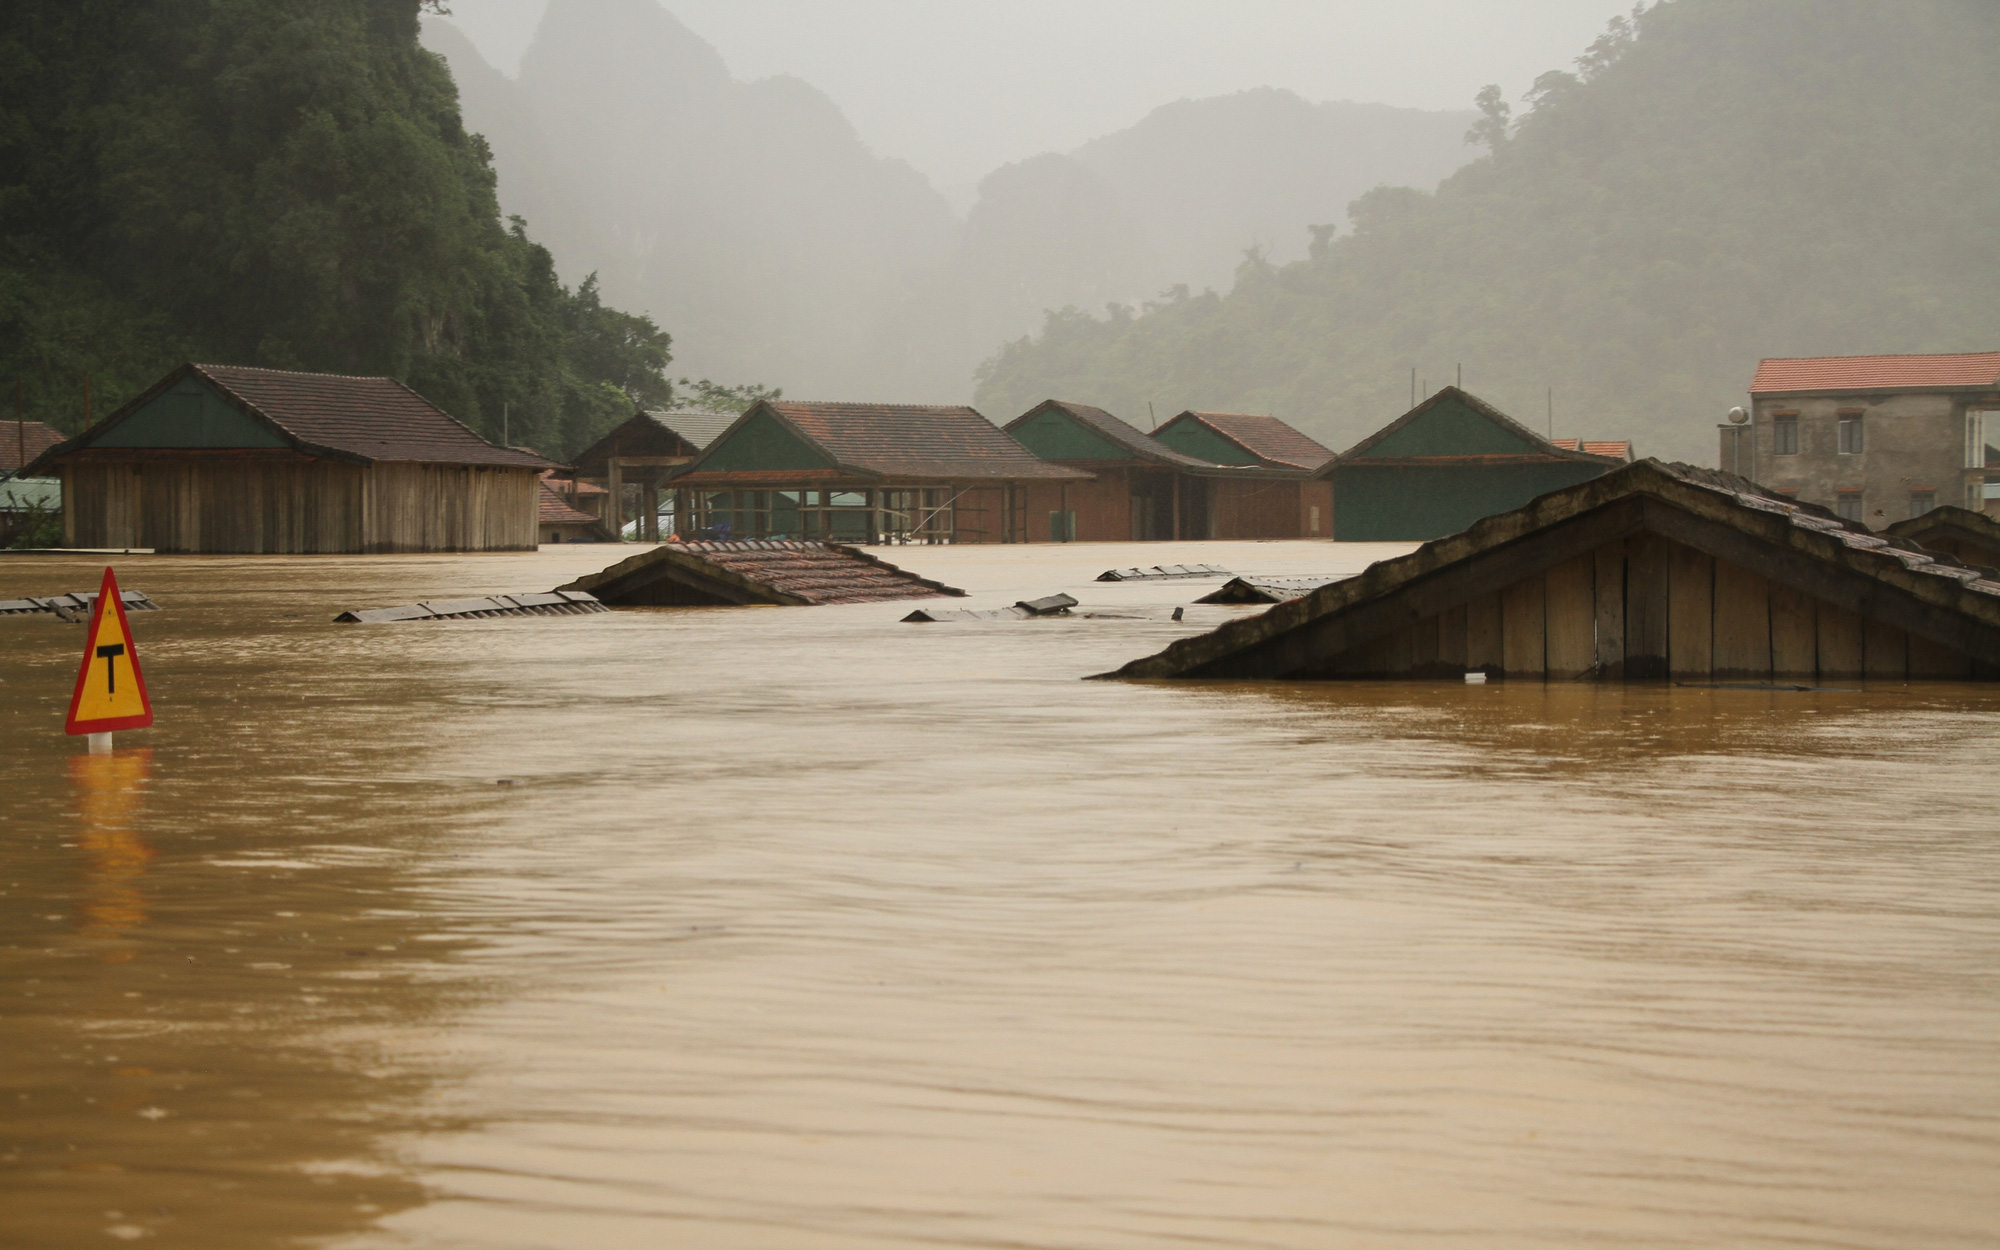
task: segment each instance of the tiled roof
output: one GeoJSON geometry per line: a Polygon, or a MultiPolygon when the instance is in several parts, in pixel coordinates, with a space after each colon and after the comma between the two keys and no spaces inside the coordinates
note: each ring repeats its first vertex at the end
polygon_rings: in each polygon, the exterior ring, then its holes
{"type": "Polygon", "coordinates": [[[1115,444],[1128,450],[1134,458],[1186,468],[1217,468],[1212,463],[1177,451],[1103,409],[1065,401],[1050,400],[1010,423],[1008,428],[1026,421],[1047,407],[1055,407],[1115,444]]]}
{"type": "MultiPolygon", "coordinates": [[[[1418,405],[1340,454],[1334,460],[1343,464],[1361,457],[1371,448],[1420,418],[1432,408],[1449,401],[1455,401],[1484,417],[1530,446],[1547,450],[1515,454],[1497,455],[1479,454],[1401,458],[1404,462],[1523,463],[1539,459],[1561,459],[1574,460],[1594,454],[1565,445],[1565,440],[1552,441],[1525,426],[1476,396],[1454,385],[1447,385],[1423,400],[1418,405]]],[[[1334,466],[1330,463],[1318,476],[1329,477],[1334,466]]]]}
{"type": "Polygon", "coordinates": [[[1088,475],[1040,460],[971,407],[817,402],[767,401],[759,406],[775,412],[842,466],[889,478],[922,479],[1076,479],[1088,475]]]}
{"type": "Polygon", "coordinates": [[[546,477],[540,482],[539,511],[539,523],[544,524],[596,524],[598,519],[590,514],[574,508],[546,477]]]}
{"type": "Polygon", "coordinates": [[[1632,443],[1628,441],[1606,441],[1584,440],[1573,438],[1559,438],[1550,440],[1554,446],[1572,451],[1581,451],[1587,454],[1613,457],[1629,461],[1632,457],[1632,443]]]}
{"type": "Polygon", "coordinates": [[[609,495],[607,487],[585,480],[556,477],[556,470],[547,470],[540,475],[543,482],[551,484],[563,497],[609,495]]]}
{"type": "Polygon", "coordinates": [[[679,435],[698,449],[705,448],[733,424],[740,414],[731,412],[685,411],[646,409],[643,415],[665,428],[679,435]]]}
{"type": "Polygon", "coordinates": [[[2000,627],[2000,586],[1988,571],[1924,549],[1912,541],[1886,538],[1816,505],[1802,504],[1738,476],[1695,466],[1644,459],[1591,480],[1542,495],[1521,508],[1487,517],[1462,532],[1428,542],[1405,556],[1376,563],[1359,576],[1329,584],[1253,617],[1241,618],[1204,635],[1179,640],[1163,651],[1118,669],[1120,676],[1242,675],[1211,668],[1318,619],[1386,595],[1420,579],[1632,495],[1651,495],[1682,508],[1705,496],[1705,511],[1717,513],[1728,527],[1772,542],[1768,516],[1782,521],[1781,535],[1798,535],[1782,545],[1783,558],[1835,566],[1895,588],[1912,591],[1943,610],[1967,615],[1987,624],[2000,627]]]}
{"type": "Polygon", "coordinates": [[[1180,415],[1199,421],[1266,462],[1315,471],[1334,457],[1335,453],[1277,418],[1268,415],[1190,411],[1180,415]]]}
{"type": "Polygon", "coordinates": [[[1768,358],[1761,361],[1750,388],[1751,394],[1769,394],[1937,388],[2000,388],[2000,352],[1977,353],[1799,358],[1768,358]]]}
{"type": "Polygon", "coordinates": [[[566,585],[562,590],[586,590],[612,605],[652,605],[682,603],[716,603],[802,605],[862,603],[940,596],[962,596],[964,592],[912,574],[856,548],[831,543],[787,540],[754,540],[734,542],[666,543],[566,585]]]}
{"type": "Polygon", "coordinates": [[[544,468],[551,462],[541,457],[493,445],[395,379],[297,372],[233,366],[195,365],[193,371],[252,408],[299,442],[307,452],[327,450],[367,460],[544,468]]]}
{"type": "Polygon", "coordinates": [[[0,473],[13,472],[32,462],[44,452],[65,440],[60,433],[43,422],[7,420],[0,422],[0,473]]]}

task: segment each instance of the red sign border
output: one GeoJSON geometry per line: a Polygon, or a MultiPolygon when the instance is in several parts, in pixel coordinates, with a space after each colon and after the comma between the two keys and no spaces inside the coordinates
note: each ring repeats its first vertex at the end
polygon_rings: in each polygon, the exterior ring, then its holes
{"type": "Polygon", "coordinates": [[[112,568],[107,566],[86,632],[86,646],[65,724],[65,732],[73,736],[149,727],[154,723],[154,714],[143,676],[136,647],[112,568]],[[133,677],[144,709],[141,714],[79,722],[77,714],[91,669],[92,649],[108,602],[111,606],[125,641],[133,677]]]}

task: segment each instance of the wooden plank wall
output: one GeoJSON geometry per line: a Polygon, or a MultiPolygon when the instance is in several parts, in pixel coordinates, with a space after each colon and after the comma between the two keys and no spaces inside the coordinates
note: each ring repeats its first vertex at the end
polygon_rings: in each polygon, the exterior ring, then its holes
{"type": "Polygon", "coordinates": [[[1330,669],[1336,676],[1387,677],[1456,676],[1472,669],[1515,678],[1562,680],[1672,679],[1687,682],[1812,682],[1862,680],[1959,680],[1981,675],[1966,655],[1770,582],[1758,574],[1652,534],[1612,544],[1335,657],[1330,669]]]}
{"type": "Polygon", "coordinates": [[[485,466],[457,466],[408,463],[376,463],[366,471],[362,507],[363,521],[362,550],[372,552],[531,550],[537,545],[538,479],[532,470],[485,466]]]}

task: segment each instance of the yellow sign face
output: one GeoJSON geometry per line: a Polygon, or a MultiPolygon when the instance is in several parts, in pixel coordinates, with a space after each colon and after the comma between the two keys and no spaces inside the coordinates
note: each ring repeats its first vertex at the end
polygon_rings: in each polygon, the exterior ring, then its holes
{"type": "Polygon", "coordinates": [[[71,734],[96,733],[144,727],[152,724],[152,710],[113,572],[108,568],[89,625],[87,643],[65,729],[71,734]]]}

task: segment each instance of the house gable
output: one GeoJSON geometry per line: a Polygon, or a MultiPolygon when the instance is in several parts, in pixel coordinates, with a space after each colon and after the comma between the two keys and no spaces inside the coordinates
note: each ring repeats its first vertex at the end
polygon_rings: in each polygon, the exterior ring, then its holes
{"type": "Polygon", "coordinates": [[[1154,433],[1154,438],[1176,451],[1216,464],[1231,465],[1256,465],[1262,463],[1258,457],[1197,419],[1190,417],[1179,417],[1154,433]]]}
{"type": "Polygon", "coordinates": [[[1057,406],[1045,405],[1042,409],[1009,426],[1007,432],[1036,456],[1046,460],[1093,461],[1130,460],[1135,457],[1130,450],[1113,442],[1076,420],[1057,406]]]}
{"type": "Polygon", "coordinates": [[[839,465],[766,409],[757,409],[709,447],[697,466],[704,472],[819,470],[837,469],[839,465]]]}
{"type": "Polygon", "coordinates": [[[1415,414],[1402,425],[1387,432],[1376,441],[1353,454],[1356,459],[1407,458],[1465,455],[1507,455],[1542,454],[1550,450],[1542,443],[1492,419],[1456,396],[1447,395],[1415,414]]]}
{"type": "Polygon", "coordinates": [[[249,415],[196,376],[187,376],[92,438],[89,445],[102,448],[187,449],[267,449],[291,446],[279,433],[249,415]]]}

